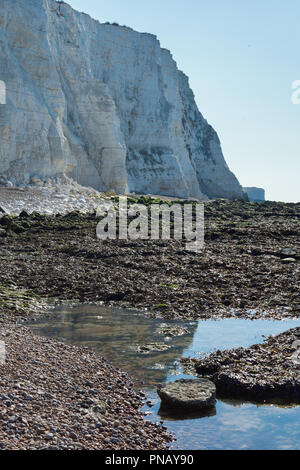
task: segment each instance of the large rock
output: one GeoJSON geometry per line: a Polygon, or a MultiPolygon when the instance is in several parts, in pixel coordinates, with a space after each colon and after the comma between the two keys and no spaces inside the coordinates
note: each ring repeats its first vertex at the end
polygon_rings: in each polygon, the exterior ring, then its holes
{"type": "Polygon", "coordinates": [[[239,348],[225,351],[216,351],[201,359],[192,359],[196,374],[209,378],[215,383],[217,391],[220,396],[260,402],[280,403],[300,403],[300,377],[299,373],[300,355],[300,326],[275,336],[271,336],[262,343],[253,345],[248,348],[239,348]]]}
{"type": "Polygon", "coordinates": [[[186,76],[178,70],[170,52],[161,48],[158,39],[150,34],[136,32],[129,28],[100,23],[84,13],[77,12],[65,3],[52,0],[0,0],[0,80],[6,83],[6,104],[0,106],[0,173],[15,184],[27,184],[33,176],[39,179],[59,174],[65,174],[85,186],[91,186],[100,190],[114,190],[118,193],[133,192],[197,198],[217,197],[240,198],[244,195],[241,186],[226,164],[217,134],[199,112],[186,76]]]}
{"type": "Polygon", "coordinates": [[[299,255],[296,249],[294,248],[283,248],[280,252],[279,254],[280,258],[284,259],[289,258],[298,258],[299,260],[299,255]]]}
{"type": "Polygon", "coordinates": [[[157,392],[162,401],[162,407],[172,409],[186,411],[196,411],[215,406],[216,400],[216,387],[211,381],[204,379],[181,379],[176,381],[158,385],[157,392]]]}

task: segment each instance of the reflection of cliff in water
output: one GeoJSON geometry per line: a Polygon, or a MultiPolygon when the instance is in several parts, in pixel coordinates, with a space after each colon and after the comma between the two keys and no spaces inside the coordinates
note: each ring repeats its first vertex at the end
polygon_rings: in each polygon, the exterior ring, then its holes
{"type": "Polygon", "coordinates": [[[165,380],[170,371],[176,369],[173,363],[182,356],[183,350],[189,346],[198,324],[179,321],[165,321],[161,319],[149,318],[137,311],[118,308],[87,304],[74,307],[60,307],[55,310],[52,318],[43,318],[34,323],[31,328],[46,336],[58,338],[64,338],[74,344],[91,347],[116,366],[126,371],[132,376],[148,385],[154,385],[165,380]],[[159,331],[166,325],[174,327],[178,325],[187,329],[187,333],[180,336],[168,337],[159,331]],[[137,352],[137,347],[151,344],[149,352],[137,352]],[[156,346],[170,346],[162,351],[155,350],[156,346]]]}

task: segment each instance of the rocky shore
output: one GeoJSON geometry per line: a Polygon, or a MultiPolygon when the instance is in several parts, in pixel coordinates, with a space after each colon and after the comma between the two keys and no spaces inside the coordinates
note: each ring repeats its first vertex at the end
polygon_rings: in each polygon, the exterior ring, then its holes
{"type": "Polygon", "coordinates": [[[300,311],[299,294],[299,230],[300,204],[231,202],[223,200],[217,200],[205,204],[205,250],[199,253],[185,251],[185,242],[173,240],[168,241],[116,240],[99,241],[96,237],[96,226],[99,220],[94,213],[83,214],[75,211],[68,214],[46,215],[35,212],[28,214],[25,210],[18,216],[3,216],[0,220],[0,304],[1,318],[25,314],[18,300],[7,308],[7,303],[1,304],[1,289],[18,287],[25,289],[35,297],[74,300],[88,302],[102,301],[106,303],[139,308],[149,313],[167,318],[189,318],[202,319],[215,317],[274,318],[298,317],[300,311]]]}
{"type": "MultiPolygon", "coordinates": [[[[182,319],[190,318],[205,319],[218,317],[259,318],[286,318],[299,316],[299,247],[297,237],[299,229],[300,204],[231,202],[224,200],[205,202],[205,250],[200,253],[187,252],[182,241],[125,241],[113,240],[101,242],[96,238],[97,217],[95,212],[81,212],[55,213],[41,209],[41,211],[16,210],[15,215],[0,214],[0,340],[5,342],[6,362],[0,366],[0,444],[4,449],[103,449],[161,449],[170,441],[171,437],[162,426],[146,423],[139,409],[142,398],[126,374],[114,368],[95,353],[49,339],[37,337],[22,325],[25,320],[45,311],[46,305],[63,301],[102,302],[106,304],[135,307],[152,316],[182,319]]],[[[284,346],[278,353],[285,364],[284,346]]],[[[151,198],[142,198],[144,203],[151,204],[151,198]]]]}
{"type": "Polygon", "coordinates": [[[202,359],[181,359],[187,369],[191,369],[198,375],[208,378],[215,383],[218,396],[234,398],[259,402],[275,402],[290,404],[300,404],[300,328],[295,328],[274,337],[270,337],[262,344],[256,344],[248,348],[240,348],[224,351],[217,351],[202,359]]]}
{"type": "Polygon", "coordinates": [[[91,449],[162,449],[172,438],[163,426],[145,421],[139,409],[145,396],[142,392],[137,392],[129,377],[120,370],[113,367],[104,359],[85,348],[74,347],[51,339],[36,336],[24,327],[10,325],[0,329],[0,340],[5,342],[6,362],[0,365],[0,449],[22,450],[50,449],[54,450],[91,449]]]}

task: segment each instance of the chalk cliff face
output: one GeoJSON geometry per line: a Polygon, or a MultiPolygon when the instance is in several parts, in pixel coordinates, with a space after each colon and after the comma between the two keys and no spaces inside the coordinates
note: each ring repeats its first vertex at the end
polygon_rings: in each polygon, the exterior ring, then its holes
{"type": "Polygon", "coordinates": [[[179,71],[169,51],[162,48],[154,35],[135,32],[129,28],[103,24],[61,2],[53,0],[0,0],[0,79],[6,83],[6,105],[0,105],[0,175],[6,176],[16,184],[27,184],[31,177],[45,178],[61,173],[73,178],[81,184],[101,190],[113,190],[119,193],[130,192],[201,198],[212,197],[243,197],[242,189],[234,175],[230,171],[224,159],[217,134],[199,112],[186,76],[179,71]]]}

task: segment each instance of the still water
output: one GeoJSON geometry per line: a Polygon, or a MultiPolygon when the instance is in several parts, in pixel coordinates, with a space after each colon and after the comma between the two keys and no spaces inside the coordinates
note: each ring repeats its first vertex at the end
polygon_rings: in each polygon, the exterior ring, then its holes
{"type": "Polygon", "coordinates": [[[41,318],[29,325],[32,330],[43,335],[58,338],[63,338],[74,344],[87,346],[98,352],[117,367],[127,371],[136,381],[139,388],[143,388],[154,405],[151,409],[145,404],[143,411],[152,412],[145,418],[154,421],[165,420],[165,424],[176,437],[176,442],[171,444],[171,449],[300,449],[300,406],[288,407],[281,407],[273,405],[263,405],[218,399],[215,411],[209,416],[192,415],[184,416],[172,416],[162,413],[160,409],[160,400],[156,393],[157,383],[188,377],[181,368],[180,357],[200,357],[217,349],[228,349],[240,346],[247,347],[254,343],[262,342],[265,336],[278,334],[286,330],[300,325],[300,319],[283,321],[230,319],[201,321],[165,321],[161,319],[152,319],[134,310],[85,304],[74,307],[62,306],[55,309],[51,317],[41,318]]]}

